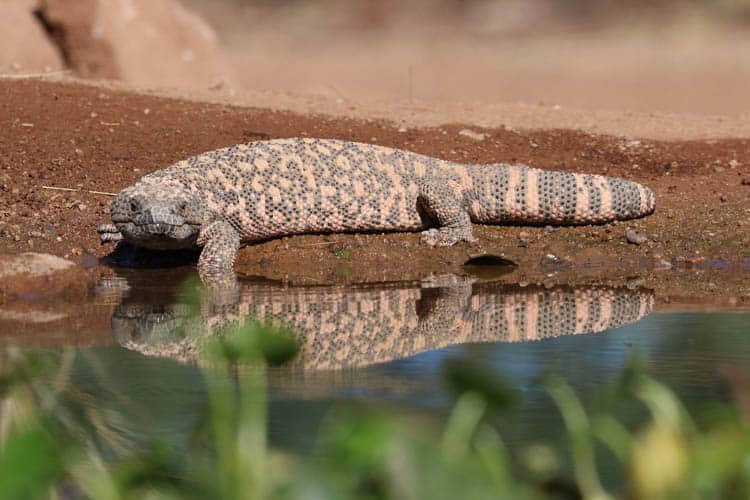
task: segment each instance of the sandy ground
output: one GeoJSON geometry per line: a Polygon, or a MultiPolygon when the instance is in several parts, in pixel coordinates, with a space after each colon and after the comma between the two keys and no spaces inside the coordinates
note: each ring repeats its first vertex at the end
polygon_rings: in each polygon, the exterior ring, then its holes
{"type": "MultiPolygon", "coordinates": [[[[401,123],[360,117],[328,116],[176,99],[75,82],[0,78],[0,252],[42,251],[76,260],[90,267],[113,248],[99,245],[94,227],[108,220],[109,196],[146,173],[193,154],[240,142],[290,136],[333,137],[397,147],[456,161],[524,163],[543,168],[623,176],[646,184],[658,194],[657,214],[640,220],[602,226],[566,227],[552,230],[542,227],[475,227],[480,245],[430,250],[419,245],[416,234],[314,235],[285,238],[243,249],[236,268],[243,275],[262,276],[297,283],[353,282],[379,280],[418,279],[428,273],[463,272],[461,265],[472,256],[488,253],[511,260],[520,266],[500,280],[533,283],[624,283],[655,288],[660,307],[694,306],[750,307],[750,138],[721,138],[662,141],[550,127],[534,130],[507,127],[483,128],[471,123],[425,127],[404,127],[401,123]],[[625,233],[629,227],[646,235],[649,241],[640,245],[627,244],[625,233]],[[481,141],[459,133],[466,129],[485,135],[481,141]]],[[[703,132],[710,138],[711,120],[703,117],[703,132]]]]}

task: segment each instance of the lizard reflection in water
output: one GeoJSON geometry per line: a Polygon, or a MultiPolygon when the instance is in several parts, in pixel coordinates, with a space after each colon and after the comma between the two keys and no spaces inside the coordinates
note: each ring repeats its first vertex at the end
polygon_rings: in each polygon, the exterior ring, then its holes
{"type": "Polygon", "coordinates": [[[522,286],[480,282],[449,275],[417,282],[361,285],[287,286],[271,282],[241,282],[233,301],[205,301],[200,311],[176,299],[166,303],[180,294],[149,293],[134,286],[116,309],[112,321],[113,335],[122,346],[150,356],[170,357],[183,361],[195,361],[208,338],[219,333],[225,325],[254,319],[288,325],[299,337],[301,349],[290,365],[306,369],[332,370],[382,363],[457,344],[481,342],[513,342],[534,341],[566,335],[602,332],[638,321],[652,311],[653,295],[649,290],[606,287],[560,287],[522,286]]]}

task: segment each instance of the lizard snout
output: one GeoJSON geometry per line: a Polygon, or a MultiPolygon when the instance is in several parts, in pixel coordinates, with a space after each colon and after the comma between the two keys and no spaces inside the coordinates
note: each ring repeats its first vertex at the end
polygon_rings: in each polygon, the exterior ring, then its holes
{"type": "Polygon", "coordinates": [[[180,226],[186,222],[183,217],[174,213],[172,210],[167,207],[153,206],[144,209],[137,215],[133,218],[133,222],[137,225],[141,226],[154,225],[180,226]]]}

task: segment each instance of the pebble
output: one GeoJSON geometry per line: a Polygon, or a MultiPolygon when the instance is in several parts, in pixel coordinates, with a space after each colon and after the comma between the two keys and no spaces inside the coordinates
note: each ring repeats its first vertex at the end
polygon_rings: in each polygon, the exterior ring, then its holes
{"type": "Polygon", "coordinates": [[[641,277],[637,277],[637,278],[628,279],[626,283],[626,287],[630,290],[634,290],[641,287],[645,284],[645,279],[641,277]]]}
{"type": "Polygon", "coordinates": [[[666,270],[672,269],[673,265],[670,261],[663,259],[661,259],[656,262],[656,267],[657,269],[666,270]]]}
{"type": "Polygon", "coordinates": [[[637,245],[640,245],[648,241],[648,238],[644,235],[637,232],[629,228],[626,232],[626,238],[629,243],[637,245]]]}
{"type": "Polygon", "coordinates": [[[473,140],[482,141],[486,138],[486,134],[478,132],[468,129],[463,129],[458,132],[459,136],[460,135],[473,139],[473,140]]]}

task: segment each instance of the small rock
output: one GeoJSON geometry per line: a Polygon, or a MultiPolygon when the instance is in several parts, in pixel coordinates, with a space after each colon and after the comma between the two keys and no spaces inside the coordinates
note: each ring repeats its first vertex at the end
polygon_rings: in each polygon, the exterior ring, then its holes
{"type": "Polygon", "coordinates": [[[470,138],[474,140],[481,141],[485,140],[486,136],[486,134],[478,132],[468,129],[463,129],[458,132],[459,136],[460,135],[470,138]]]}
{"type": "Polygon", "coordinates": [[[630,290],[634,290],[641,287],[645,284],[645,279],[641,277],[635,277],[637,278],[632,278],[627,280],[626,285],[626,287],[630,290]]]}
{"type": "Polygon", "coordinates": [[[637,245],[640,245],[648,241],[648,238],[644,235],[637,232],[629,228],[626,232],[626,238],[629,243],[637,245]]]}
{"type": "MultiPolygon", "coordinates": [[[[223,79],[219,79],[212,84],[208,86],[208,89],[214,91],[218,91],[223,89],[227,86],[227,82],[223,79]]],[[[337,99],[336,102],[340,104],[344,101],[341,99],[337,99]]]]}
{"type": "Polygon", "coordinates": [[[741,180],[741,185],[746,186],[750,186],[750,177],[746,177],[741,180]]]}
{"type": "Polygon", "coordinates": [[[403,133],[407,132],[407,128],[403,126],[402,126],[398,128],[398,132],[403,133]]]}
{"type": "Polygon", "coordinates": [[[48,254],[30,253],[23,253],[15,256],[4,256],[0,262],[0,278],[4,278],[17,275],[35,276],[40,276],[68,269],[74,265],[74,263],[48,254]]]}
{"type": "Polygon", "coordinates": [[[719,196],[719,198],[720,202],[724,203],[728,201],[728,198],[724,195],[723,194],[719,196]]]}
{"type": "Polygon", "coordinates": [[[663,259],[659,259],[655,264],[656,269],[663,270],[667,270],[672,269],[673,266],[672,263],[667,260],[663,259]]]}
{"type": "Polygon", "coordinates": [[[734,169],[739,166],[739,162],[735,159],[733,159],[729,161],[728,164],[730,167],[730,168],[734,169]]]}
{"type": "Polygon", "coordinates": [[[7,309],[0,310],[0,319],[9,321],[13,321],[27,323],[47,323],[64,319],[67,315],[62,313],[58,313],[31,309],[31,310],[25,308],[20,310],[14,310],[5,308],[7,309]]]}
{"type": "Polygon", "coordinates": [[[83,272],[82,268],[71,261],[47,254],[28,252],[20,254],[0,256],[0,295],[14,297],[40,295],[46,295],[74,291],[83,291],[89,288],[92,276],[83,272]]]}

